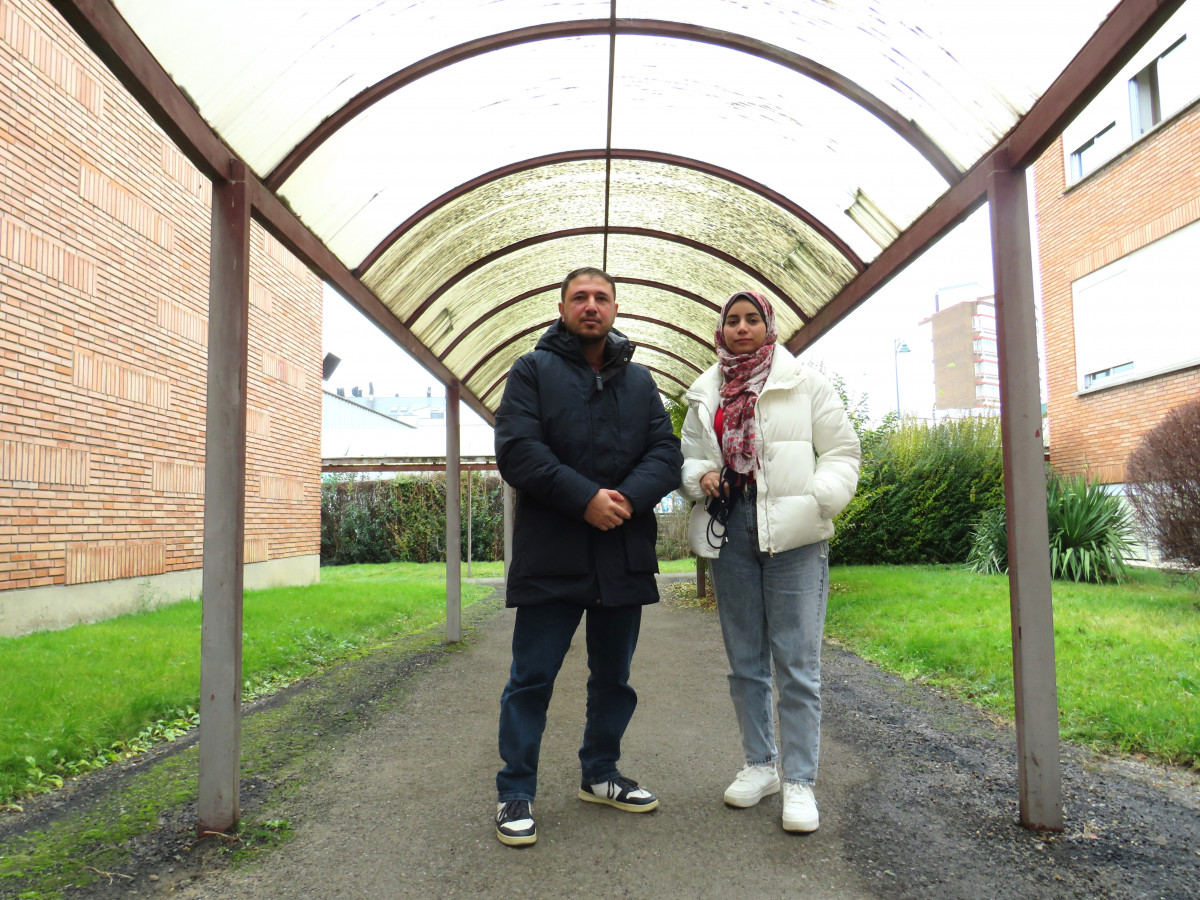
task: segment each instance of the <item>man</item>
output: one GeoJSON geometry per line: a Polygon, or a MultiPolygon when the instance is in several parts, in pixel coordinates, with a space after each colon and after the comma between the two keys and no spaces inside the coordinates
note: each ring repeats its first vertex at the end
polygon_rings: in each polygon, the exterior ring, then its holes
{"type": "Polygon", "coordinates": [[[679,485],[682,455],[656,386],[646,368],[632,363],[633,345],[612,327],[618,310],[612,278],[590,266],[570,272],[561,286],[560,317],[511,369],[496,419],[495,440],[498,465],[505,482],[517,489],[512,567],[507,580],[507,606],[516,608],[510,678],[500,700],[499,748],[504,764],[497,777],[496,833],[501,842],[514,847],[537,841],[531,805],[535,795],[540,745],[554,682],[580,620],[585,617],[588,666],[586,726],[579,755],[582,771],[580,798],[634,813],[656,809],[658,798],[619,773],[620,742],[636,705],[636,693],[628,682],[643,606],[657,601],[654,504],[679,485]]]}

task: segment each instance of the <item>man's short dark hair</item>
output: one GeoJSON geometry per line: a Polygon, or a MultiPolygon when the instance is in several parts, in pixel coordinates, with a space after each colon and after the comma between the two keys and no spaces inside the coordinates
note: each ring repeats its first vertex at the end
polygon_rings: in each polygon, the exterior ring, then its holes
{"type": "Polygon", "coordinates": [[[605,281],[609,284],[612,295],[612,298],[615,302],[615,283],[612,277],[602,270],[596,267],[585,266],[576,269],[570,272],[561,284],[560,293],[560,299],[565,301],[568,287],[571,281],[580,276],[590,276],[599,278],[605,281]]]}

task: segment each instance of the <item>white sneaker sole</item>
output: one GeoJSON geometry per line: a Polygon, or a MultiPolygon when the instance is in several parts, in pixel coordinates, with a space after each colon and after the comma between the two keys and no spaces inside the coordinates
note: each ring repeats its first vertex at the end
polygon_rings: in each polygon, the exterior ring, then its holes
{"type": "Polygon", "coordinates": [[[617,800],[599,796],[582,789],[578,793],[579,799],[589,802],[607,805],[628,812],[640,813],[652,811],[660,806],[657,798],[647,803],[637,804],[622,802],[617,800]]]}
{"type": "Polygon", "coordinates": [[[533,844],[537,841],[537,837],[536,833],[532,835],[509,835],[497,828],[496,833],[499,841],[508,846],[525,846],[533,844]]]}
{"type": "Polygon", "coordinates": [[[792,833],[808,833],[815,832],[819,827],[819,816],[811,819],[801,820],[783,818],[782,823],[783,830],[792,833]]]}
{"type": "Polygon", "coordinates": [[[756,795],[740,796],[731,794],[728,789],[724,795],[724,802],[731,807],[740,808],[749,808],[758,804],[764,798],[779,793],[781,789],[781,783],[777,782],[773,785],[764,789],[756,795]]]}

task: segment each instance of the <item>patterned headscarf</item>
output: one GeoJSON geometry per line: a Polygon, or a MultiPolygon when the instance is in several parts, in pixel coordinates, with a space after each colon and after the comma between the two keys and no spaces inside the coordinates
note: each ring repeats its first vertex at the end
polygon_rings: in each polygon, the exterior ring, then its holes
{"type": "Polygon", "coordinates": [[[724,383],[720,391],[723,416],[722,453],[728,464],[736,471],[743,474],[752,473],[758,467],[759,459],[755,445],[754,414],[756,402],[770,371],[777,335],[773,308],[765,296],[756,292],[742,291],[732,295],[724,304],[716,332],[716,349],[724,383]],[[752,353],[735,354],[730,351],[725,341],[723,329],[730,307],[739,300],[749,300],[759,309],[766,327],[766,336],[762,346],[752,353]]]}

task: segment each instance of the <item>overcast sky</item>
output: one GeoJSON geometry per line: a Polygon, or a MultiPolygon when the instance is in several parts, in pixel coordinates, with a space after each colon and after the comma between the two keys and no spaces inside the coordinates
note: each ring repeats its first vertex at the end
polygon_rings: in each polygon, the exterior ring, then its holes
{"type": "MultiPolygon", "coordinates": [[[[806,351],[802,359],[843,377],[852,396],[867,395],[872,417],[878,418],[896,407],[898,381],[901,412],[929,418],[934,400],[930,326],[919,324],[933,313],[936,293],[953,288],[958,300],[992,294],[992,278],[987,204],[806,351]],[[909,353],[894,353],[896,340],[909,346],[909,353]]],[[[337,293],[327,287],[324,307],[323,352],[332,352],[343,359],[326,389],[362,387],[365,393],[370,382],[378,395],[424,396],[429,389],[434,396],[444,396],[444,387],[337,293]]],[[[464,408],[464,416],[475,416],[464,408]]]]}

